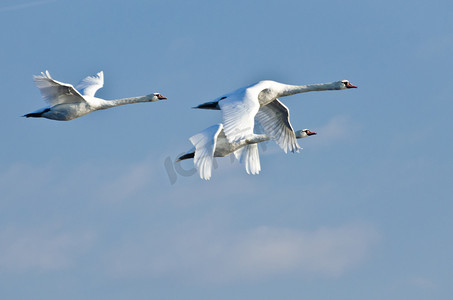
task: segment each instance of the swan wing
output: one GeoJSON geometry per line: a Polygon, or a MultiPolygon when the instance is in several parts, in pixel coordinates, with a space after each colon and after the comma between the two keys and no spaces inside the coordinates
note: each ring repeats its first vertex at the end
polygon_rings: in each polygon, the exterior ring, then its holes
{"type": "Polygon", "coordinates": [[[97,91],[98,90],[103,87],[104,83],[104,76],[103,71],[101,71],[95,75],[91,76],[89,76],[80,81],[76,88],[78,90],[84,95],[94,97],[94,96],[97,91]]]}
{"type": "Polygon", "coordinates": [[[191,143],[194,145],[195,149],[194,164],[199,172],[199,174],[202,179],[209,180],[211,176],[213,162],[216,145],[217,137],[222,130],[223,126],[222,124],[218,124],[210,127],[195,135],[190,138],[191,143]]]}
{"type": "Polygon", "coordinates": [[[40,73],[43,75],[35,75],[34,78],[35,85],[40,89],[41,94],[44,99],[50,106],[54,106],[58,104],[69,103],[77,103],[86,102],[82,95],[70,84],[60,82],[53,79],[48,71],[40,73]]]}
{"type": "Polygon", "coordinates": [[[221,109],[223,118],[223,129],[228,140],[231,143],[242,139],[253,133],[255,116],[259,109],[259,103],[257,97],[253,96],[253,94],[249,93],[246,90],[241,93],[232,95],[218,102],[221,109]]]}
{"type": "Polygon", "coordinates": [[[245,148],[243,147],[242,147],[237,150],[233,152],[235,158],[240,161],[242,154],[245,148]]]}
{"type": "Polygon", "coordinates": [[[266,134],[278,144],[286,153],[289,151],[293,152],[297,152],[300,148],[297,142],[295,134],[290,122],[289,117],[289,111],[287,107],[277,99],[267,105],[260,108],[256,116],[256,120],[260,123],[264,130],[266,134]]]}
{"type": "Polygon", "coordinates": [[[240,162],[245,164],[246,172],[249,174],[259,174],[260,170],[261,170],[260,165],[259,153],[257,144],[249,144],[244,147],[242,152],[240,162]]]}

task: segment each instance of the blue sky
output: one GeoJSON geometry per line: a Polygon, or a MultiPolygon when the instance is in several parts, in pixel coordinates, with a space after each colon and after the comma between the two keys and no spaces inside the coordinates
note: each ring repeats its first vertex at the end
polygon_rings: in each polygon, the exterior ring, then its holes
{"type": "Polygon", "coordinates": [[[322,299],[448,299],[453,293],[450,280],[453,267],[452,209],[451,102],[453,59],[452,1],[289,1],[68,1],[64,0],[22,1],[3,0],[0,5],[0,55],[3,113],[0,122],[0,295],[1,299],[322,299]],[[188,137],[221,120],[220,112],[196,110],[190,108],[263,78],[290,84],[319,83],[347,79],[360,87],[353,90],[310,93],[284,98],[295,129],[309,128],[319,134],[301,141],[302,153],[286,155],[270,142],[261,147],[261,175],[247,176],[242,165],[222,158],[208,183],[193,175],[191,160],[175,166],[173,160],[191,147],[188,137]],[[107,100],[159,92],[170,99],[164,102],[137,104],[96,112],[69,122],[23,118],[19,116],[45,106],[31,77],[48,69],[55,79],[72,84],[103,69],[106,83],[96,95],[107,100]]]}

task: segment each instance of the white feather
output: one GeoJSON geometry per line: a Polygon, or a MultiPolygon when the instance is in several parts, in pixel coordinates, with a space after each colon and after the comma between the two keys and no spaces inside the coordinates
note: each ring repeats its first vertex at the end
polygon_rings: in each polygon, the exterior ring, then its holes
{"type": "Polygon", "coordinates": [[[224,131],[227,138],[230,143],[244,138],[252,134],[253,134],[254,124],[254,118],[259,109],[259,103],[253,99],[253,95],[245,90],[241,93],[233,95],[219,102],[219,105],[222,111],[223,119],[224,131]]]}
{"type": "Polygon", "coordinates": [[[82,95],[94,97],[94,96],[97,91],[98,90],[103,87],[104,83],[104,75],[103,71],[100,71],[100,72],[93,76],[89,76],[80,81],[78,85],[77,84],[76,89],[80,91],[82,95]]]}
{"type": "Polygon", "coordinates": [[[191,137],[190,140],[195,147],[194,164],[198,171],[201,178],[207,180],[209,180],[211,177],[214,155],[214,153],[216,146],[217,137],[223,128],[223,124],[216,124],[191,137]]]}
{"type": "Polygon", "coordinates": [[[256,115],[256,119],[263,128],[265,133],[279,145],[283,149],[285,153],[289,152],[297,152],[300,148],[297,142],[295,134],[289,119],[289,111],[287,107],[277,99],[267,105],[260,108],[256,115]]]}
{"type": "Polygon", "coordinates": [[[259,174],[260,170],[261,170],[260,165],[259,153],[257,144],[249,144],[251,145],[246,145],[243,149],[241,157],[241,163],[244,163],[246,170],[247,174],[259,174]]]}
{"type": "Polygon", "coordinates": [[[41,94],[44,99],[50,106],[54,106],[59,104],[68,103],[82,103],[86,101],[81,94],[70,84],[60,82],[53,79],[48,71],[44,73],[40,73],[43,75],[35,75],[34,78],[35,85],[40,89],[41,94]]]}

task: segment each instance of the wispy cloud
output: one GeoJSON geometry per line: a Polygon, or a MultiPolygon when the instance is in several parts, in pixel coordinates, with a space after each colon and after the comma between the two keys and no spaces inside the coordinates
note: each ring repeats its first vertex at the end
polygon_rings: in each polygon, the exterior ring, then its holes
{"type": "Polygon", "coordinates": [[[4,170],[0,172],[0,189],[2,192],[2,198],[0,202],[5,201],[13,201],[17,199],[26,198],[38,193],[44,192],[46,187],[52,186],[55,176],[55,169],[53,165],[49,164],[41,166],[19,163],[11,165],[4,170]]]}
{"type": "Polygon", "coordinates": [[[436,282],[431,278],[423,276],[411,276],[404,278],[400,278],[394,281],[392,284],[391,288],[394,290],[405,290],[403,291],[411,290],[415,290],[420,292],[423,291],[431,290],[435,290],[439,288],[439,284],[436,282]]]}
{"type": "Polygon", "coordinates": [[[432,59],[433,57],[437,57],[449,54],[451,49],[453,45],[453,35],[449,34],[450,35],[438,36],[432,36],[423,40],[423,44],[419,46],[415,53],[418,59],[425,59],[427,58],[432,59]]]}
{"type": "Polygon", "coordinates": [[[424,289],[431,289],[436,287],[436,285],[434,281],[428,278],[424,277],[415,277],[411,279],[410,280],[409,282],[419,288],[424,289]]]}
{"type": "Polygon", "coordinates": [[[264,279],[275,275],[293,272],[298,272],[328,276],[339,276],[362,261],[365,257],[371,245],[377,242],[379,234],[374,228],[367,226],[357,226],[349,225],[335,228],[320,228],[313,231],[297,230],[264,226],[238,232],[227,232],[207,226],[191,228],[185,226],[184,230],[153,233],[141,240],[127,242],[107,256],[106,264],[112,276],[127,277],[139,277],[143,276],[162,277],[191,281],[196,280],[221,283],[223,282],[264,279]]]}
{"type": "Polygon", "coordinates": [[[59,198],[62,194],[66,195],[70,195],[73,200],[82,197],[86,198],[107,199],[114,201],[123,200],[135,194],[150,185],[152,179],[153,163],[148,158],[138,163],[130,164],[107,165],[101,162],[89,162],[65,168],[60,162],[52,161],[42,165],[17,163],[10,166],[4,170],[0,170],[0,188],[2,195],[0,202],[11,202],[23,201],[29,199],[35,199],[37,194],[46,198],[41,200],[59,198]]]}
{"type": "Polygon", "coordinates": [[[43,1],[38,1],[28,2],[26,3],[0,7],[0,12],[11,11],[19,10],[37,6],[47,4],[52,2],[56,2],[58,0],[41,0],[43,1]]]}
{"type": "Polygon", "coordinates": [[[119,201],[124,200],[134,195],[139,191],[149,186],[152,179],[153,166],[149,159],[139,163],[123,168],[121,173],[116,176],[109,181],[107,181],[100,187],[99,196],[103,199],[107,199],[110,201],[119,201]]]}
{"type": "Polygon", "coordinates": [[[339,141],[352,138],[360,133],[360,125],[356,123],[346,116],[335,116],[325,125],[315,130],[318,134],[315,138],[309,140],[314,145],[318,145],[325,146],[330,145],[339,141]]]}
{"type": "Polygon", "coordinates": [[[20,229],[11,227],[0,231],[0,269],[16,272],[33,270],[44,271],[60,270],[72,265],[80,254],[87,250],[93,239],[93,235],[87,232],[81,233],[59,233],[51,230],[39,229],[20,229]]]}

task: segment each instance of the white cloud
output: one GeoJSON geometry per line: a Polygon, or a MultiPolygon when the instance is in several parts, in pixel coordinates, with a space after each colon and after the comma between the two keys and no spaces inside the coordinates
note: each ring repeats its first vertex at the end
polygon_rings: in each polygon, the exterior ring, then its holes
{"type": "Polygon", "coordinates": [[[46,4],[57,1],[58,0],[43,0],[41,1],[37,1],[29,2],[21,4],[12,5],[8,6],[0,7],[0,12],[11,11],[19,10],[37,6],[41,5],[46,4]]]}
{"type": "Polygon", "coordinates": [[[10,271],[16,272],[33,270],[44,271],[58,270],[66,268],[72,265],[80,254],[87,251],[93,239],[93,235],[89,233],[56,233],[51,230],[6,228],[0,232],[0,269],[10,271]]]}
{"type": "Polygon", "coordinates": [[[105,165],[105,163],[90,162],[82,163],[77,166],[66,166],[60,162],[51,161],[41,165],[33,164],[23,164],[19,163],[13,164],[0,173],[0,188],[2,195],[0,202],[11,202],[19,200],[23,200],[36,199],[37,195],[41,196],[41,201],[58,198],[65,196],[74,199],[85,198],[92,198],[113,201],[123,200],[136,194],[137,192],[150,185],[152,181],[152,176],[153,164],[148,158],[138,163],[132,164],[119,163],[116,165],[105,165]]]}
{"type": "Polygon", "coordinates": [[[326,146],[331,144],[336,143],[342,140],[347,140],[352,138],[360,133],[360,125],[352,121],[349,117],[343,116],[335,116],[325,125],[315,130],[318,134],[314,138],[310,139],[310,143],[314,145],[326,146]]]}
{"type": "Polygon", "coordinates": [[[415,277],[409,280],[410,284],[422,289],[431,289],[436,287],[436,285],[431,279],[424,277],[415,277]]]}
{"type": "Polygon", "coordinates": [[[448,35],[438,36],[433,36],[426,38],[416,51],[416,58],[425,60],[427,59],[432,59],[433,57],[437,57],[449,54],[453,45],[453,35],[449,34],[448,35]]]}
{"type": "Polygon", "coordinates": [[[43,186],[51,184],[52,179],[53,167],[50,165],[39,167],[20,163],[16,163],[8,167],[4,172],[0,173],[0,189],[2,192],[2,199],[3,201],[26,196],[32,194],[37,191],[43,186]]]}
{"type": "Polygon", "coordinates": [[[409,275],[408,277],[402,278],[397,279],[392,282],[391,288],[394,290],[405,290],[403,291],[411,290],[419,292],[430,290],[434,290],[438,289],[439,285],[432,279],[428,277],[422,276],[413,276],[409,275]]]}
{"type": "Polygon", "coordinates": [[[119,174],[110,180],[106,180],[100,188],[99,194],[102,199],[113,201],[118,201],[126,199],[131,196],[135,195],[139,191],[149,186],[152,179],[152,164],[147,160],[133,165],[127,166],[121,169],[119,174]]]}
{"type": "Polygon", "coordinates": [[[205,226],[190,228],[186,226],[180,230],[168,230],[164,232],[155,232],[143,237],[140,241],[128,241],[107,256],[106,264],[111,275],[121,277],[137,276],[170,277],[188,281],[203,282],[208,281],[217,283],[241,280],[254,280],[267,278],[275,275],[296,272],[314,274],[325,276],[339,276],[362,261],[366,256],[368,250],[378,239],[378,232],[373,227],[348,225],[336,228],[322,228],[312,231],[277,228],[263,226],[239,232],[226,232],[205,224],[205,226]]]}

